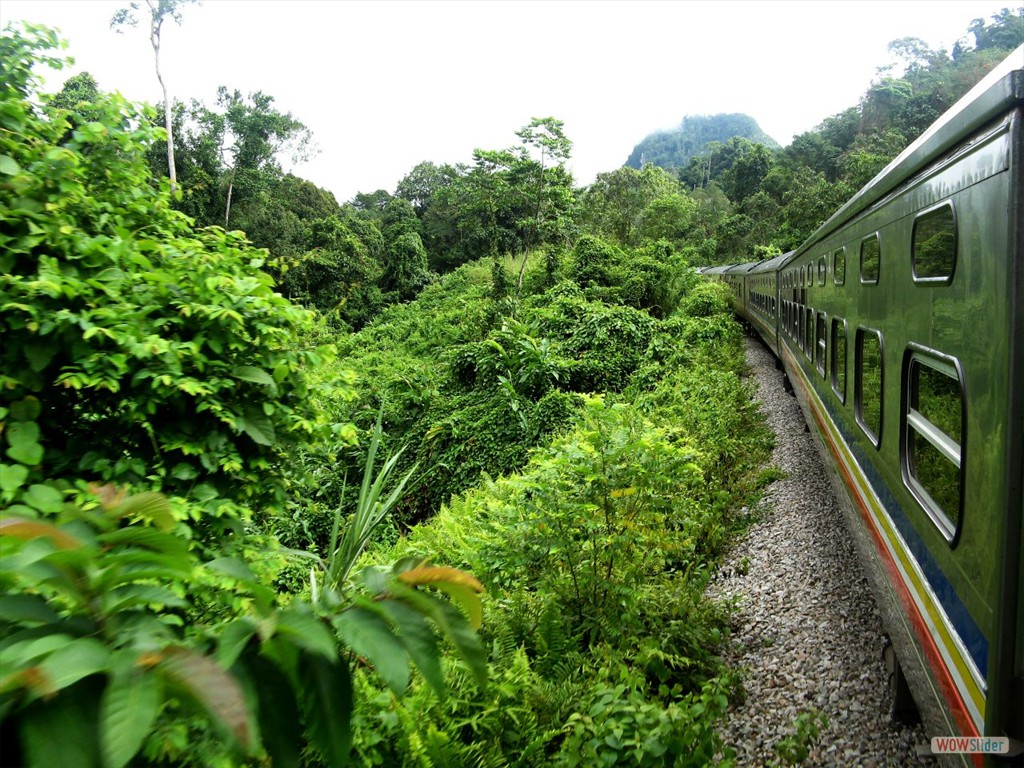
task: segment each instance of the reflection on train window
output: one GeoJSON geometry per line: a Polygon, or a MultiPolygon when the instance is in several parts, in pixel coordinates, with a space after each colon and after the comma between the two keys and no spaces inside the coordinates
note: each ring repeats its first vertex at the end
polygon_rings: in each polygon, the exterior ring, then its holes
{"type": "Polygon", "coordinates": [[[924,213],[915,220],[912,239],[912,260],[914,277],[917,282],[930,282],[947,283],[951,282],[956,262],[956,231],[954,211],[951,205],[947,203],[940,207],[924,213]]]}
{"type": "Polygon", "coordinates": [[[963,450],[964,420],[962,388],[958,370],[952,361],[910,353],[909,364],[905,364],[904,399],[904,476],[911,490],[949,542],[953,540],[960,521],[963,495],[963,450]]]}
{"type": "Polygon", "coordinates": [[[835,252],[833,256],[833,279],[835,285],[843,285],[845,282],[845,271],[846,261],[845,246],[835,252]]]}
{"type": "Polygon", "coordinates": [[[883,372],[881,336],[877,331],[859,328],[856,335],[855,358],[855,417],[862,429],[876,447],[880,446],[881,438],[882,412],[883,372]]]}
{"type": "Polygon", "coordinates": [[[819,312],[817,315],[817,322],[815,356],[815,360],[816,366],[820,374],[824,377],[825,373],[827,336],[826,329],[826,318],[824,313],[819,312]]]}
{"type": "Polygon", "coordinates": [[[846,329],[845,320],[838,318],[832,318],[831,325],[831,359],[830,374],[832,388],[841,401],[845,403],[846,383],[846,329]]]}
{"type": "Polygon", "coordinates": [[[877,284],[879,278],[880,264],[880,249],[878,235],[875,233],[861,242],[860,253],[860,279],[861,283],[870,284],[877,284]]]}
{"type": "Polygon", "coordinates": [[[819,286],[824,286],[826,279],[826,265],[825,256],[821,256],[818,261],[818,282],[819,286]]]}

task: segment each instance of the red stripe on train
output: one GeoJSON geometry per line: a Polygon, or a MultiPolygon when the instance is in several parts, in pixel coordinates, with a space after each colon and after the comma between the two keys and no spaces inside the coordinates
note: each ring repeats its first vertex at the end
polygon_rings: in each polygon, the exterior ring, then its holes
{"type": "MultiPolygon", "coordinates": [[[[964,736],[976,736],[980,735],[961,695],[939,651],[922,615],[885,544],[884,539],[875,522],[857,484],[847,468],[835,443],[821,415],[810,397],[803,380],[798,380],[804,392],[805,398],[833,456],[834,462],[848,488],[861,516],[866,524],[891,581],[895,587],[928,662],[954,717],[964,736]]],[[[981,755],[972,755],[974,763],[979,766],[983,764],[981,755]]],[[[783,347],[793,367],[797,368],[787,348],[783,347]]]]}

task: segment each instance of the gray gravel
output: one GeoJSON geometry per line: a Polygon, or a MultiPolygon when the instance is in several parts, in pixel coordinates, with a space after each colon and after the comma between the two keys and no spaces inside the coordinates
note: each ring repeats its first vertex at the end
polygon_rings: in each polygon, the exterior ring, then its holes
{"type": "Polygon", "coordinates": [[[731,709],[721,729],[725,744],[735,749],[737,766],[757,766],[778,763],[773,745],[793,732],[797,715],[816,708],[829,721],[804,766],[930,766],[933,760],[916,756],[916,747],[928,741],[920,727],[895,726],[889,716],[891,707],[882,655],[884,636],[881,620],[812,435],[808,433],[796,400],[785,392],[771,354],[759,341],[748,340],[747,360],[757,384],[762,409],[778,438],[771,462],[786,473],[786,478],[773,483],[755,513],[757,521],[727,556],[710,590],[715,597],[737,602],[728,659],[744,671],[745,703],[731,709]]]}

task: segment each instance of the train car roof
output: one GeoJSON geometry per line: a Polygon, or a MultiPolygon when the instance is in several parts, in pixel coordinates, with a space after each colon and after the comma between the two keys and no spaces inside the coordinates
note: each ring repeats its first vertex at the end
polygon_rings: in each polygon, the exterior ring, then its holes
{"type": "Polygon", "coordinates": [[[730,266],[726,271],[729,274],[745,274],[758,265],[758,262],[749,262],[730,266]]]}
{"type": "Polygon", "coordinates": [[[714,266],[706,267],[702,268],[701,273],[704,274],[720,274],[725,272],[729,268],[728,264],[724,266],[714,266]]]}
{"type": "Polygon", "coordinates": [[[753,269],[749,270],[750,274],[760,274],[768,272],[776,272],[795,252],[791,251],[756,263],[753,269]]]}
{"type": "Polygon", "coordinates": [[[879,200],[913,175],[929,162],[949,151],[992,120],[1024,102],[1024,44],[1012,53],[967,93],[812,234],[794,253],[794,257],[801,254],[879,200]]]}

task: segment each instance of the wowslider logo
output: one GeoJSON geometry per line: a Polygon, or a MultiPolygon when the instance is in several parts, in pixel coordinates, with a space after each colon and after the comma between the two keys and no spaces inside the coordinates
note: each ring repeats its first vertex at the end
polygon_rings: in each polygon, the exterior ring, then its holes
{"type": "Polygon", "coordinates": [[[932,737],[930,744],[932,754],[1009,754],[1009,737],[932,737]]]}

